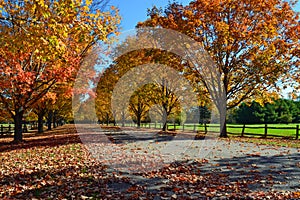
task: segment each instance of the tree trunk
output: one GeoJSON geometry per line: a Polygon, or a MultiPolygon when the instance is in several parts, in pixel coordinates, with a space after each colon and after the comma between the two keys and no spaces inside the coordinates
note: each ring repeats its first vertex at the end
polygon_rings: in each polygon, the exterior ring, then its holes
{"type": "Polygon", "coordinates": [[[107,127],[109,124],[109,118],[108,113],[106,113],[106,117],[107,127]]]}
{"type": "Polygon", "coordinates": [[[53,114],[53,128],[56,128],[58,126],[56,125],[57,119],[57,111],[54,111],[53,114]]]}
{"type": "Polygon", "coordinates": [[[43,121],[44,113],[39,113],[38,116],[38,133],[43,133],[43,121]]]}
{"type": "Polygon", "coordinates": [[[163,122],[163,126],[162,131],[166,131],[167,127],[167,123],[165,122],[163,122]]]}
{"type": "Polygon", "coordinates": [[[122,127],[126,126],[125,125],[125,113],[126,112],[122,111],[122,127]]]}
{"type": "Polygon", "coordinates": [[[166,131],[167,129],[167,116],[168,116],[165,108],[162,109],[164,109],[162,115],[162,122],[163,124],[162,131],[166,131]]]}
{"type": "Polygon", "coordinates": [[[52,128],[53,113],[53,112],[54,111],[49,111],[48,116],[47,125],[48,123],[48,130],[51,130],[52,128]]]}
{"type": "Polygon", "coordinates": [[[224,124],[220,133],[220,137],[228,137],[227,132],[227,127],[226,120],[225,118],[224,124]]]}
{"type": "Polygon", "coordinates": [[[23,112],[23,111],[19,112],[16,112],[14,118],[15,127],[14,128],[14,142],[22,142],[23,138],[22,126],[23,112]]]}
{"type": "Polygon", "coordinates": [[[137,118],[137,127],[140,128],[141,124],[141,116],[138,115],[137,118]]]}
{"type": "MultiPolygon", "coordinates": [[[[220,101],[218,105],[217,103],[216,105],[218,108],[220,119],[220,137],[224,137],[224,138],[228,137],[227,132],[227,123],[226,119],[227,113],[227,102],[225,101],[220,101]]],[[[221,94],[220,100],[221,99],[223,99],[221,94]]],[[[224,95],[225,97],[224,98],[227,96],[225,95],[224,95]]]]}

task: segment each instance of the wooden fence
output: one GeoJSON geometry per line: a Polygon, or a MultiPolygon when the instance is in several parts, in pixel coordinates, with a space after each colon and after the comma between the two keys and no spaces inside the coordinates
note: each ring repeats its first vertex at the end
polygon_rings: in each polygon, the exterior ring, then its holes
{"type": "MultiPolygon", "coordinates": [[[[234,133],[228,132],[228,134],[232,134],[239,135],[243,137],[247,135],[254,136],[260,136],[266,138],[269,136],[278,137],[291,137],[297,139],[299,139],[299,125],[290,126],[282,127],[278,127],[277,128],[275,124],[265,124],[252,126],[250,125],[243,124],[241,125],[227,125],[227,130],[230,129],[239,129],[242,131],[239,133],[234,133]],[[281,134],[271,134],[272,130],[284,130],[282,131],[290,130],[294,130],[294,132],[293,136],[288,136],[284,134],[280,135],[281,134]],[[246,132],[245,129],[263,129],[263,132],[261,133],[246,132]]],[[[215,124],[202,124],[204,125],[196,124],[184,124],[180,125],[176,124],[167,124],[167,130],[176,131],[186,131],[201,132],[205,133],[210,132],[210,131],[215,132],[220,130],[220,126],[215,124]]],[[[163,124],[159,123],[142,123],[141,126],[143,128],[148,128],[161,129],[163,124]]],[[[128,124],[124,125],[127,126],[136,127],[136,124],[128,124]]]]}
{"type": "MultiPolygon", "coordinates": [[[[14,124],[5,125],[1,124],[0,127],[0,135],[10,135],[14,133],[14,124]]],[[[28,132],[29,128],[31,131],[32,129],[36,129],[37,127],[37,125],[35,124],[24,124],[22,125],[23,131],[24,133],[28,132]]]]}
{"type": "MultiPolygon", "coordinates": [[[[299,125],[295,125],[294,127],[289,126],[285,127],[277,127],[273,125],[264,124],[263,126],[250,126],[246,127],[248,126],[244,124],[240,126],[232,126],[228,125],[227,128],[238,128],[242,129],[241,134],[242,137],[246,135],[260,135],[262,134],[246,133],[245,130],[246,128],[251,129],[263,129],[264,131],[262,136],[265,138],[267,138],[269,136],[276,136],[280,137],[280,135],[276,135],[270,134],[270,131],[268,130],[292,130],[296,131],[294,133],[295,139],[299,139],[299,125]]],[[[281,135],[281,137],[288,137],[285,135],[281,135]]]]}
{"type": "Polygon", "coordinates": [[[14,127],[13,126],[9,124],[8,126],[0,125],[0,134],[3,135],[8,134],[12,134],[14,130],[14,127]]]}
{"type": "MultiPolygon", "coordinates": [[[[254,136],[252,135],[260,136],[266,138],[269,136],[282,137],[288,137],[285,135],[278,135],[271,134],[272,130],[290,130],[294,131],[293,138],[299,139],[299,125],[282,127],[276,127],[276,125],[267,125],[269,124],[252,126],[244,124],[242,125],[227,125],[228,130],[229,129],[239,129],[242,131],[239,133],[232,133],[228,132],[229,134],[233,134],[242,136],[249,135],[254,136]],[[263,133],[252,133],[248,131],[248,132],[244,131],[247,129],[263,129],[263,133]]],[[[211,131],[214,132],[218,132],[220,128],[220,126],[215,124],[202,124],[204,125],[196,124],[184,124],[180,125],[176,124],[167,124],[167,130],[176,131],[186,131],[201,132],[206,133],[211,131]]],[[[14,128],[13,124],[8,124],[10,125],[0,125],[0,135],[8,135],[13,133],[14,132],[14,128]]],[[[161,129],[163,124],[159,123],[142,123],[141,126],[143,128],[148,128],[161,129]]],[[[34,129],[36,125],[29,124],[27,125],[23,124],[23,132],[27,132],[29,127],[29,129],[34,129]]],[[[136,124],[125,124],[125,126],[135,126],[136,128],[136,124]]]]}

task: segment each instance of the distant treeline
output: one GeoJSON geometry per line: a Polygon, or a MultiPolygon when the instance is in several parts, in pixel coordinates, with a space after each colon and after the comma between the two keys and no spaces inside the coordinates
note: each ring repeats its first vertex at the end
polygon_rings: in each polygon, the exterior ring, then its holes
{"type": "Polygon", "coordinates": [[[228,113],[227,120],[228,123],[252,124],[273,123],[300,123],[300,101],[296,101],[285,99],[278,99],[271,103],[267,103],[262,105],[254,101],[249,104],[243,103],[237,108],[232,110],[228,113]]]}

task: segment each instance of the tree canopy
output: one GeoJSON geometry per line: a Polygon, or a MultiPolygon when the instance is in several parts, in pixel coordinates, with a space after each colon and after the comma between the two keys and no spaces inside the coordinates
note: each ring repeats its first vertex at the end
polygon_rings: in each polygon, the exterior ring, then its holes
{"type": "Polygon", "coordinates": [[[22,141],[22,130],[21,126],[23,116],[26,111],[34,106],[51,88],[60,83],[72,81],[74,78],[83,58],[98,41],[107,41],[108,37],[118,31],[117,25],[119,22],[118,11],[113,7],[106,12],[99,10],[93,9],[97,4],[87,1],[78,0],[72,1],[67,0],[59,1],[38,0],[34,1],[26,1],[10,0],[8,1],[0,0],[0,22],[1,26],[0,31],[0,77],[0,95],[1,101],[14,120],[15,124],[15,141],[22,141]]]}
{"type": "MultiPolygon", "coordinates": [[[[222,76],[222,81],[224,85],[227,101],[227,109],[233,108],[244,101],[254,99],[260,99],[263,101],[269,101],[272,96],[277,96],[273,92],[280,89],[277,85],[278,80],[285,81],[292,77],[292,70],[298,66],[299,54],[299,29],[300,31],[299,15],[293,10],[294,2],[287,2],[280,0],[272,0],[264,1],[256,0],[252,1],[246,0],[239,1],[235,0],[210,0],[206,1],[194,0],[186,6],[176,3],[170,3],[164,10],[154,7],[149,10],[149,17],[146,21],[138,23],[138,27],[144,26],[159,27],[174,29],[191,37],[203,45],[205,49],[214,60],[222,76]]],[[[226,137],[226,125],[221,135],[226,137]]],[[[204,77],[200,77],[204,83],[204,77]]]]}

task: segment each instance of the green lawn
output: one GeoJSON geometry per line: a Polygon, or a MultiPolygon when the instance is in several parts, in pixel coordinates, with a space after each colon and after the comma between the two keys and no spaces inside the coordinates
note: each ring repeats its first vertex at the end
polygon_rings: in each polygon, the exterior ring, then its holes
{"type": "MultiPolygon", "coordinates": [[[[274,137],[278,136],[287,137],[295,137],[296,135],[296,125],[300,125],[298,124],[268,124],[267,136],[274,137]]],[[[256,136],[260,137],[264,135],[265,128],[265,124],[250,124],[245,126],[244,135],[247,135],[256,136]]],[[[243,125],[239,124],[227,124],[227,131],[231,134],[235,135],[240,136],[242,132],[243,125]]],[[[189,130],[193,131],[195,130],[200,131],[204,131],[205,129],[204,125],[185,124],[184,126],[184,130],[189,130]]],[[[221,131],[217,124],[208,124],[207,126],[207,130],[210,131],[217,132],[221,131]]],[[[152,128],[160,128],[162,124],[157,124],[151,123],[150,126],[152,128]]],[[[177,131],[178,130],[183,130],[183,126],[175,125],[177,131]]],[[[169,129],[174,129],[174,125],[169,123],[168,128],[169,129]]],[[[142,127],[146,127],[145,128],[149,127],[149,124],[143,124],[142,127]]]]}
{"type": "Polygon", "coordinates": [[[1,125],[0,123],[0,128],[1,126],[5,127],[9,127],[9,125],[12,127],[14,127],[14,124],[2,123],[1,125]]]}
{"type": "MultiPolygon", "coordinates": [[[[270,136],[278,136],[291,137],[295,137],[296,135],[296,125],[298,124],[268,124],[267,127],[268,127],[267,131],[267,135],[270,136]]],[[[258,136],[264,135],[265,127],[265,125],[261,124],[255,124],[253,125],[246,125],[245,131],[244,131],[247,136],[247,134],[254,135],[260,135],[258,136]]],[[[237,134],[240,135],[242,131],[242,128],[240,128],[244,125],[234,125],[230,124],[228,130],[229,133],[237,134]]]]}

